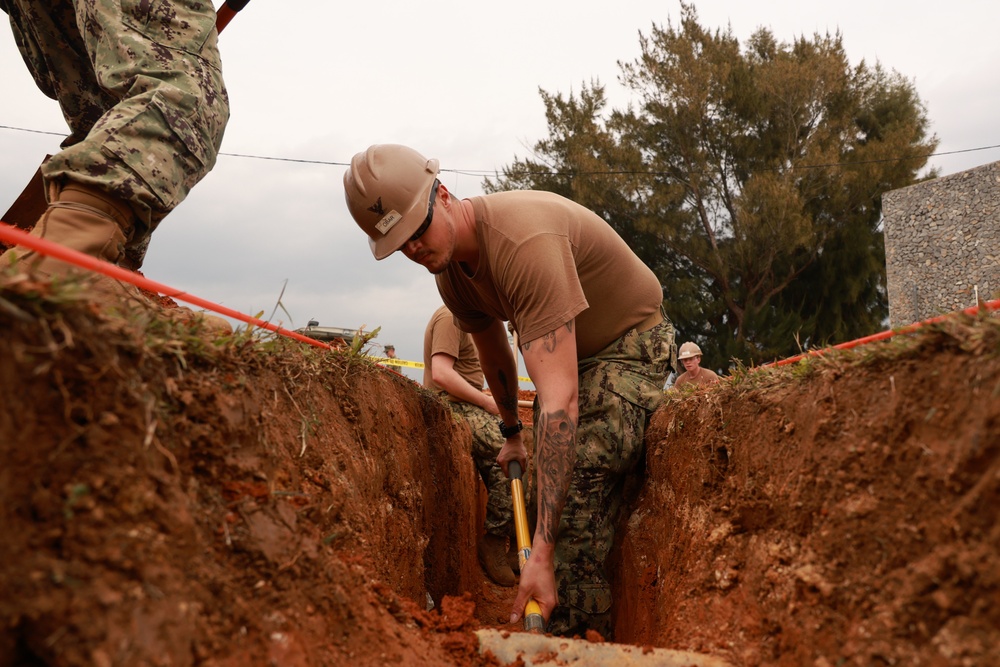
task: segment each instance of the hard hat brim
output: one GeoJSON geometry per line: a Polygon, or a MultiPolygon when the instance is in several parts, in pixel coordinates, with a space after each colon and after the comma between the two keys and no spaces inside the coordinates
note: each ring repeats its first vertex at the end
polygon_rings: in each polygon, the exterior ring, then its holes
{"type": "Polygon", "coordinates": [[[369,245],[376,260],[382,260],[400,249],[419,228],[427,217],[431,191],[437,176],[432,174],[430,181],[422,192],[422,196],[417,199],[408,211],[404,212],[400,221],[386,234],[377,239],[369,237],[369,245]]]}

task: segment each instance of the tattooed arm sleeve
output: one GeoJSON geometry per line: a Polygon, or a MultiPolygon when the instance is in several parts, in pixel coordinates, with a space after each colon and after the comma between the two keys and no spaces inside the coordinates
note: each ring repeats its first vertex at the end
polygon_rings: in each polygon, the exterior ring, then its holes
{"type": "Polygon", "coordinates": [[[554,545],[576,459],[576,431],[578,419],[578,380],[575,323],[572,319],[561,327],[539,338],[522,344],[521,348],[527,370],[535,385],[539,403],[540,415],[534,429],[537,478],[538,516],[535,538],[554,545]]]}

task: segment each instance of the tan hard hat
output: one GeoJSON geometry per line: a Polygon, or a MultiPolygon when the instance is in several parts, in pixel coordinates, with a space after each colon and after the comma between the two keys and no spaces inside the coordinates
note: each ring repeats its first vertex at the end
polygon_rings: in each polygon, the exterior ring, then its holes
{"type": "Polygon", "coordinates": [[[702,355],[702,351],[698,345],[692,342],[688,342],[681,345],[678,356],[680,360],[702,355]]]}
{"type": "Polygon", "coordinates": [[[414,150],[402,145],[383,144],[372,146],[354,156],[343,178],[347,206],[354,220],[369,237],[369,243],[373,254],[377,260],[383,259],[402,247],[417,230],[427,217],[431,189],[439,171],[439,162],[435,159],[426,159],[414,150]]]}

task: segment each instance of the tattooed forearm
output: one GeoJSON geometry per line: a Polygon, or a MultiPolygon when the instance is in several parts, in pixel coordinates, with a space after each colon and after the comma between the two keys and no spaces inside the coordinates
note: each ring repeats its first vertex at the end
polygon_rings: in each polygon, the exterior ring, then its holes
{"type": "Polygon", "coordinates": [[[500,407],[516,412],[518,408],[518,385],[514,377],[515,382],[512,387],[510,380],[505,372],[501,371],[497,374],[501,385],[499,395],[494,395],[494,398],[500,407]]]}
{"type": "Polygon", "coordinates": [[[576,460],[576,449],[575,444],[576,424],[564,410],[541,414],[536,430],[537,445],[536,460],[538,475],[538,525],[546,542],[554,543],[576,460]]]}

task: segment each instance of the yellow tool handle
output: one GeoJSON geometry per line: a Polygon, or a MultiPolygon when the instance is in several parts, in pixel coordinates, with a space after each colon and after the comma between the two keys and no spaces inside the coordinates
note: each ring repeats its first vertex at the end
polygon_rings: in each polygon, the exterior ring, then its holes
{"type": "MultiPolygon", "coordinates": [[[[507,466],[510,474],[513,510],[519,567],[522,571],[525,564],[530,556],[531,548],[531,538],[529,530],[521,477],[522,473],[520,464],[516,461],[510,461],[507,466]]],[[[524,630],[532,632],[543,632],[545,627],[539,604],[530,597],[524,609],[524,630]]]]}

